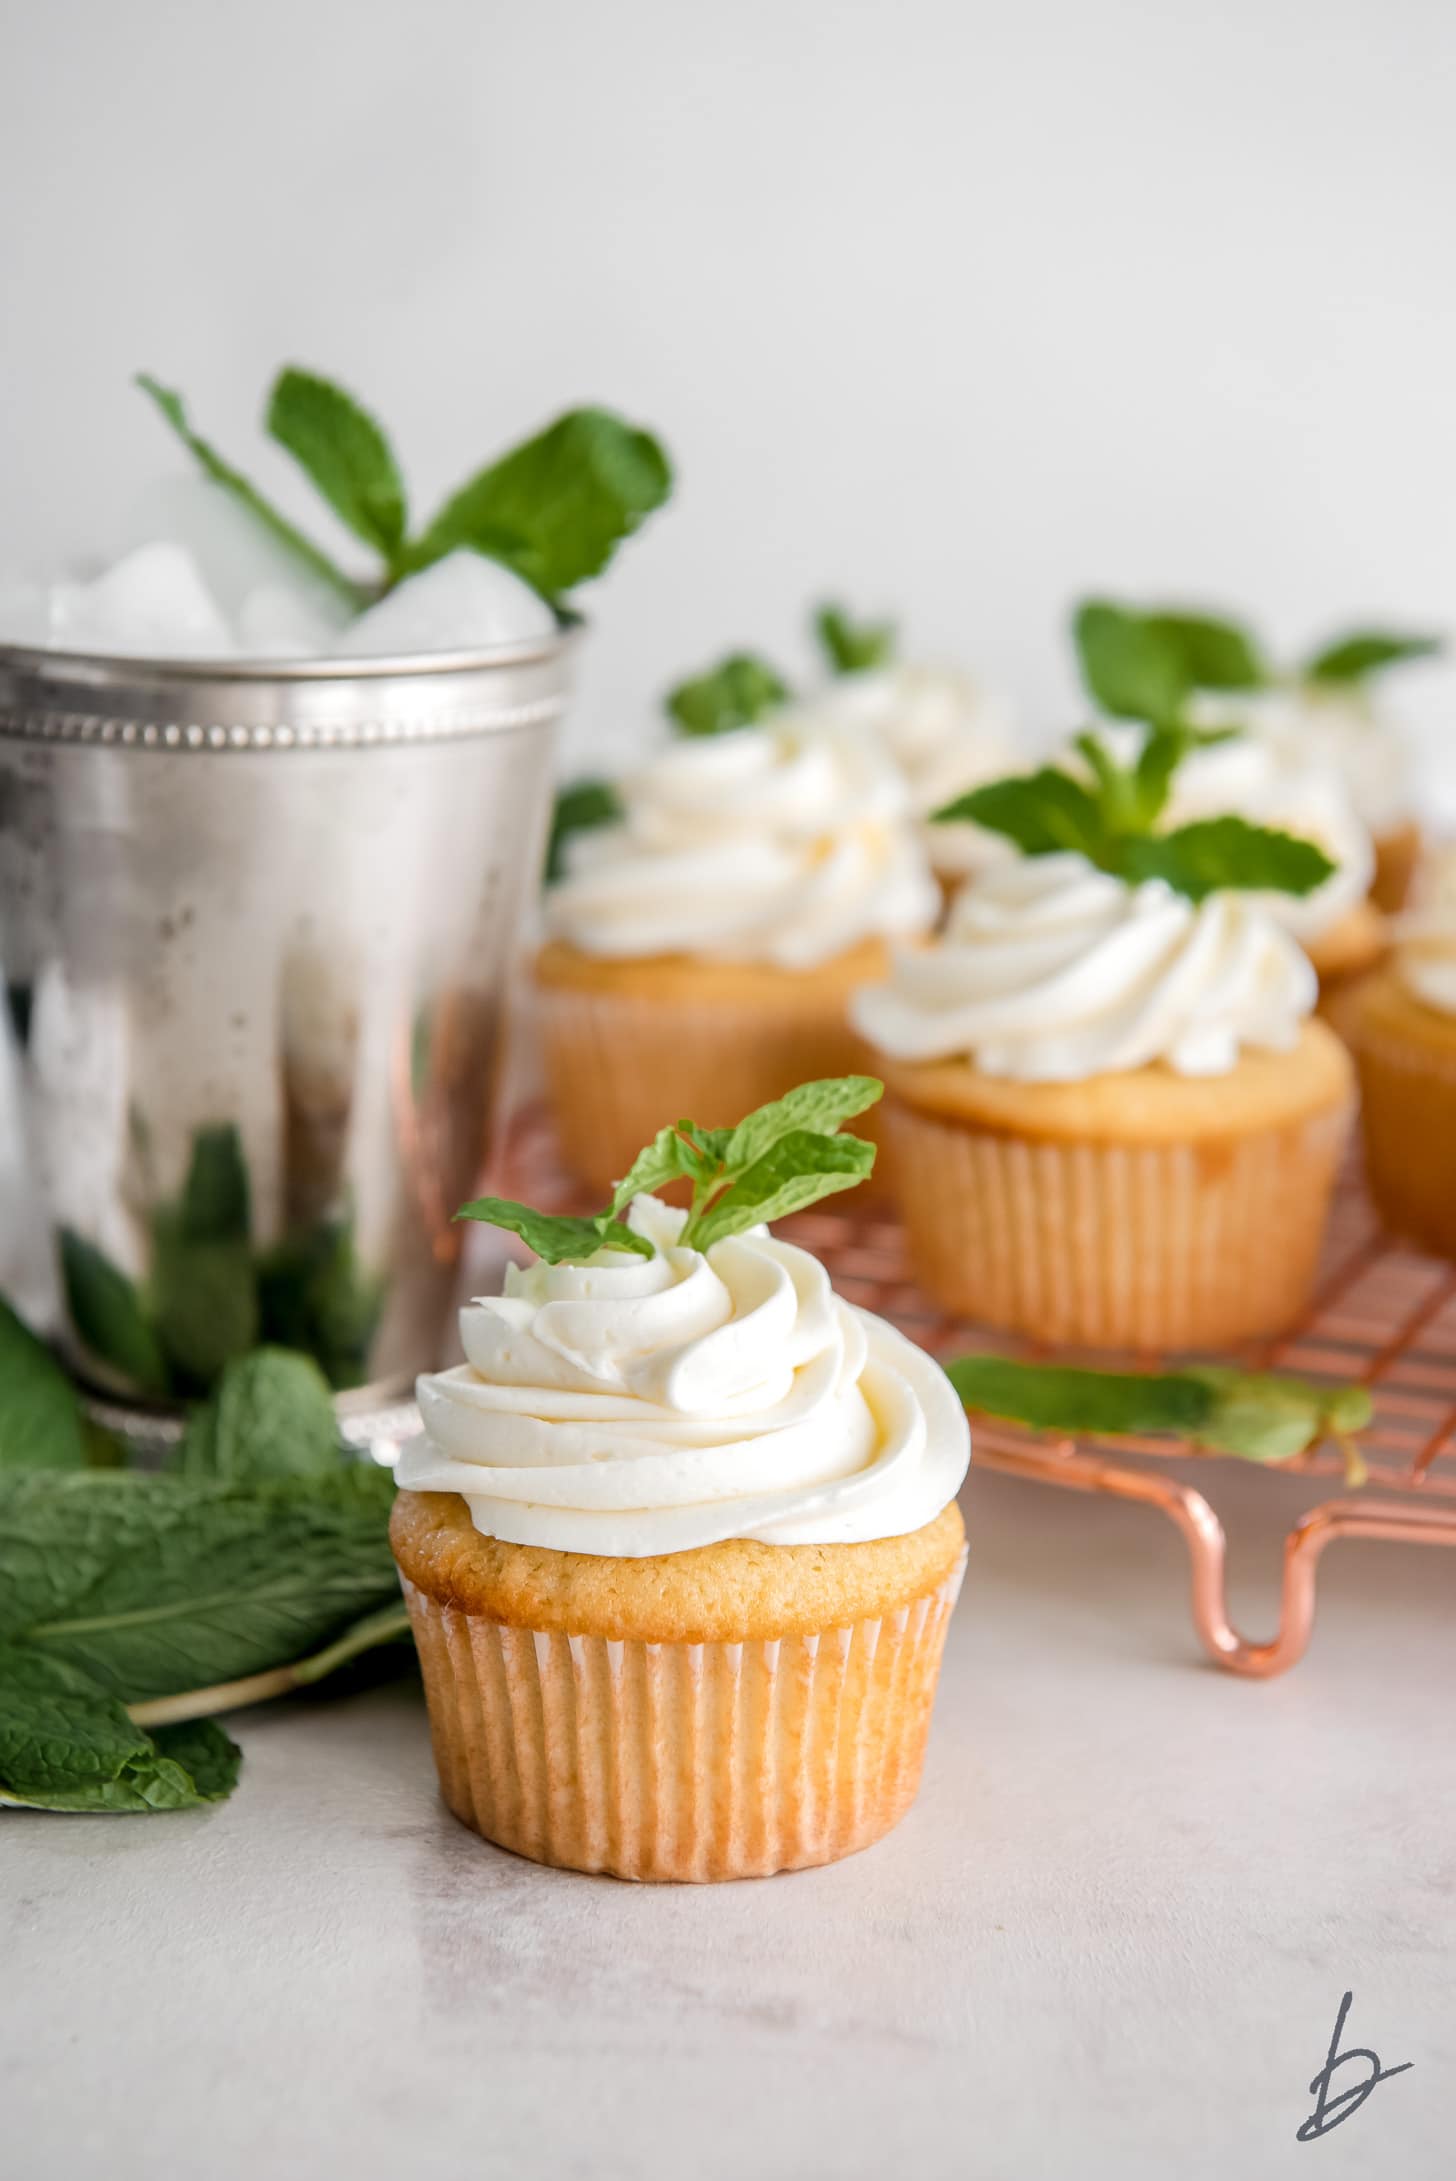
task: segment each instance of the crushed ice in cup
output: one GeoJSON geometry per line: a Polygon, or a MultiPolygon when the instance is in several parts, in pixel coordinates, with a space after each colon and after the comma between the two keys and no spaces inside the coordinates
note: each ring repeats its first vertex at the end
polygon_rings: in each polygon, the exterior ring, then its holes
{"type": "Polygon", "coordinates": [[[554,631],[556,618],[544,600],[510,569],[463,548],[403,582],[350,625],[338,647],[342,656],[373,656],[470,649],[538,638],[554,631]]]}
{"type": "Polygon", "coordinates": [[[51,587],[48,643],[58,648],[84,652],[200,657],[228,656],[236,651],[236,642],[190,551],[175,542],[157,542],[131,552],[91,583],[62,583],[51,587]]]}
{"type": "Polygon", "coordinates": [[[259,552],[227,533],[237,526],[230,509],[212,525],[211,543],[200,547],[165,538],[139,545],[93,580],[0,586],[0,642],[79,652],[182,659],[362,657],[479,649],[546,636],[556,628],[553,612],[533,589],[508,569],[464,548],[400,584],[379,603],[353,618],[344,599],[275,545],[259,552]]]}

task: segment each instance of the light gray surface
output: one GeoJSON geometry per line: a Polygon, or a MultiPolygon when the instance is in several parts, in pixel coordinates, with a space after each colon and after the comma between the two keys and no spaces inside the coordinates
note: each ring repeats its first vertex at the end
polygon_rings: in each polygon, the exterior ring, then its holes
{"type": "MultiPolygon", "coordinates": [[[[839,2177],[1261,2181],[1266,2174],[1445,2176],[1456,2134],[1454,1556],[1363,1545],[1331,1551],[1312,1655],[1284,1681],[1249,1686],[1201,1665],[1185,1626],[1181,1545],[1154,1514],[977,1476],[968,1491],[973,1563],[951,1638],[923,1796],[900,1832],[863,1856],[821,1872],[715,1889],[650,1889],[543,1871],[482,1846],[436,1803],[422,1709],[408,1688],[239,1716],[248,1765],[234,1802],[207,1816],[89,1820],[10,1814],[0,1824],[0,2021],[6,2181],[104,2171],[116,2181],[177,2171],[204,2181],[344,2174],[352,2181],[839,2177]],[[1356,1992],[1347,2041],[1414,2064],[1320,2144],[1295,2143],[1344,1989],[1356,1992]]],[[[1228,1468],[1214,1479],[1251,1582],[1240,1602],[1257,1625],[1295,1486],[1228,1468]]]]}

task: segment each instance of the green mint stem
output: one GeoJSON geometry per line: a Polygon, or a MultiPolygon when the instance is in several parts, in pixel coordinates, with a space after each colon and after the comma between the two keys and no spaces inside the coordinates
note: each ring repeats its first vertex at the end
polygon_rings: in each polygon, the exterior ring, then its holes
{"type": "Polygon", "coordinates": [[[409,1633],[409,1612],[402,1600],[360,1620],[329,1646],[305,1659],[223,1683],[127,1706],[132,1721],[144,1729],[181,1722],[257,1705],[311,1685],[368,1650],[409,1633]]]}
{"type": "Polygon", "coordinates": [[[233,496],[268,532],[317,577],[326,582],[356,613],[370,603],[375,592],[349,576],[207,442],[191,429],[181,396],[146,373],[137,374],[135,383],[149,396],[166,422],[189,449],[207,476],[233,496]]]}

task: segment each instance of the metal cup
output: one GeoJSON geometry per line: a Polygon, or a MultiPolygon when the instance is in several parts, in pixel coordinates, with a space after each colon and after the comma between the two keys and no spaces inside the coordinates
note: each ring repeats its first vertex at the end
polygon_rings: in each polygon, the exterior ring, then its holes
{"type": "Polygon", "coordinates": [[[40,1219],[55,1238],[69,1354],[81,1378],[110,1398],[167,1406],[203,1393],[227,1359],[267,1339],[312,1352],[349,1409],[388,1402],[441,1356],[463,1231],[450,1221],[484,1169],[511,959],[541,860],[554,733],[566,697],[574,639],[566,634],[477,654],[288,665],[164,663],[0,648],[0,942],[40,1219]]]}

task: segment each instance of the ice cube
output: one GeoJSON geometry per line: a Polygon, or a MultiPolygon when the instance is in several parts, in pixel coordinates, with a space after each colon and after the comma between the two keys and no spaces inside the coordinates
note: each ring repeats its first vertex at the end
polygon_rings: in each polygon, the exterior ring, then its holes
{"type": "MultiPolygon", "coordinates": [[[[323,615],[348,609],[328,581],[315,573],[224,489],[201,475],[179,474],[155,481],[140,497],[121,541],[126,548],[165,536],[188,547],[211,594],[228,620],[237,626],[248,599],[259,590],[283,589],[295,594],[305,606],[323,615]]],[[[319,532],[322,545],[331,543],[323,534],[328,517],[315,506],[302,515],[300,527],[307,533],[319,532]]],[[[338,558],[349,562],[347,545],[338,558]]]]}
{"type": "Polygon", "coordinates": [[[536,638],[552,633],[557,625],[552,610],[534,590],[505,566],[463,548],[406,580],[353,623],[337,649],[350,656],[403,655],[445,650],[471,650],[536,638]]]}
{"type": "Polygon", "coordinates": [[[253,657],[274,659],[331,656],[339,650],[342,634],[349,624],[349,612],[342,600],[326,603],[324,593],[311,594],[287,584],[264,583],[246,595],[236,617],[237,631],[242,650],[253,657]]]}
{"type": "Polygon", "coordinates": [[[94,582],[54,585],[50,595],[50,643],[65,650],[173,658],[234,656],[238,647],[189,550],[176,543],[161,540],[129,553],[94,582]]]}

